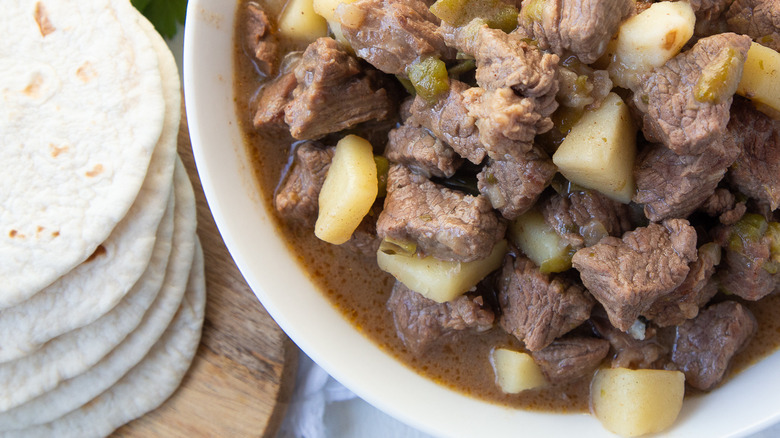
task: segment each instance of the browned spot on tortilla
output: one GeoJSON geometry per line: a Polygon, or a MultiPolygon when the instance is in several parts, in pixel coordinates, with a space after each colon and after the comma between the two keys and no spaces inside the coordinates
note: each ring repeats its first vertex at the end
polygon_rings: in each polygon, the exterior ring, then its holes
{"type": "Polygon", "coordinates": [[[96,258],[106,254],[107,250],[101,245],[99,245],[95,250],[85,261],[86,262],[90,262],[95,260],[96,258]]]}
{"type": "Polygon", "coordinates": [[[665,35],[662,47],[665,50],[670,50],[673,46],[676,39],[677,30],[672,30],[665,35]]]}
{"type": "Polygon", "coordinates": [[[51,236],[54,237],[59,237],[60,233],[59,231],[55,231],[51,233],[51,236]]]}
{"type": "Polygon", "coordinates": [[[59,147],[55,145],[50,143],[51,152],[51,156],[54,158],[58,157],[61,153],[66,152],[69,150],[68,146],[65,146],[59,147]]]}
{"type": "Polygon", "coordinates": [[[13,238],[17,236],[18,233],[17,230],[13,230],[12,228],[9,233],[9,237],[13,238]]]}
{"type": "Polygon", "coordinates": [[[103,172],[103,168],[102,164],[96,164],[91,171],[86,172],[86,176],[89,177],[94,177],[102,173],[103,172]]]}
{"type": "Polygon", "coordinates": [[[76,72],[76,76],[83,82],[86,83],[93,79],[98,75],[91,63],[87,61],[78,68],[76,72]]]}
{"type": "Polygon", "coordinates": [[[41,35],[45,37],[50,34],[56,30],[52,23],[50,21],[44,6],[39,1],[35,6],[34,16],[35,20],[38,25],[41,35]]]}
{"type": "Polygon", "coordinates": [[[40,234],[44,229],[45,228],[41,226],[37,226],[37,229],[36,227],[37,234],[40,234]]]}
{"type": "Polygon", "coordinates": [[[40,74],[36,74],[31,82],[27,86],[22,92],[26,95],[35,98],[39,96],[40,89],[43,83],[43,79],[40,74]]]}

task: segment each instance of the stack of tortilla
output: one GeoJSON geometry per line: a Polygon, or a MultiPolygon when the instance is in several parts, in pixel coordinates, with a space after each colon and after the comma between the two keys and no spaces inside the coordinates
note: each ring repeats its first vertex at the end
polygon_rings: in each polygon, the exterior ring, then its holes
{"type": "Polygon", "coordinates": [[[21,0],[4,4],[0,19],[4,40],[0,48],[0,322],[0,436],[90,437],[108,435],[121,425],[159,406],[176,389],[190,364],[199,343],[205,305],[203,256],[196,233],[195,200],[190,182],[175,150],[180,119],[181,91],[177,66],[164,41],[127,0],[21,0]]]}

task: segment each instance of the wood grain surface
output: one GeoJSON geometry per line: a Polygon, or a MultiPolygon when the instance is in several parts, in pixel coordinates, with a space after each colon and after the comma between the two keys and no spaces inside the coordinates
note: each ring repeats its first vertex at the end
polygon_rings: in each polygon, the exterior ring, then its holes
{"type": "Polygon", "coordinates": [[[207,289],[207,305],[202,340],[191,368],[176,393],[158,409],[124,426],[113,434],[117,437],[274,437],[282,420],[294,388],[298,350],[271,318],[248,287],[229,254],[220,236],[207,205],[194,164],[186,121],[184,116],[179,133],[178,151],[187,169],[197,198],[198,218],[198,233],[204,249],[207,289]]]}

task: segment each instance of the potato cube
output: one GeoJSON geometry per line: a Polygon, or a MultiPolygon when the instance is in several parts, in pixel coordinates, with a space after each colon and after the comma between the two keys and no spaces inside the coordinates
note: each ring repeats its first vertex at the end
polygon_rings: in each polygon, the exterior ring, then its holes
{"type": "Polygon", "coordinates": [[[780,112],[780,53],[757,43],[753,42],[748,52],[741,80],[737,88],[737,94],[744,96],[756,102],[769,106],[775,110],[780,112]]]}
{"type": "Polygon", "coordinates": [[[533,208],[510,223],[509,232],[514,244],[539,267],[542,273],[562,272],[571,268],[572,248],[564,242],[561,238],[544,219],[542,213],[533,208]]]}
{"type": "Polygon", "coordinates": [[[327,36],[328,32],[328,26],[326,20],[315,12],[312,0],[289,0],[281,14],[278,24],[278,28],[281,35],[287,38],[300,42],[312,42],[318,38],[327,36]]]}
{"type": "Polygon", "coordinates": [[[624,368],[600,369],[591,382],[590,398],[593,414],[600,420],[606,429],[617,434],[630,437],[660,432],[671,426],[676,419],[681,409],[684,395],[684,374],[678,371],[658,370],[633,370],[624,368]]]}
{"type": "Polygon", "coordinates": [[[540,368],[529,354],[502,348],[497,348],[492,351],[490,360],[494,370],[497,384],[503,392],[513,394],[528,390],[546,386],[547,382],[540,368]]]}
{"type": "Polygon", "coordinates": [[[631,88],[638,82],[638,75],[651,69],[660,66],[679,53],[681,49],[694,33],[695,17],[693,10],[688,2],[680,1],[678,2],[663,2],[653,3],[647,10],[624,21],[620,26],[615,47],[613,62],[608,68],[611,77],[616,85],[626,88],[631,88]]]}
{"type": "Polygon", "coordinates": [[[335,153],[319,196],[319,212],[315,227],[315,235],[322,240],[336,245],[346,242],[368,212],[376,199],[378,191],[377,170],[372,146],[366,139],[353,135],[348,135],[340,140],[336,146],[335,153]]]}
{"type": "Polygon", "coordinates": [[[568,180],[583,187],[592,189],[620,202],[629,203],[635,192],[635,181],[633,171],[636,153],[636,129],[627,106],[617,94],[611,92],[598,109],[586,112],[574,125],[552,158],[559,170],[568,180]]]}
{"type": "Polygon", "coordinates": [[[440,303],[453,300],[475,286],[481,280],[491,272],[500,267],[508,246],[506,241],[502,240],[494,246],[490,255],[484,259],[468,262],[446,261],[439,260],[432,257],[420,257],[399,252],[386,252],[381,249],[377,252],[377,261],[380,269],[389,273],[411,290],[417,292],[430,299],[440,303]]]}

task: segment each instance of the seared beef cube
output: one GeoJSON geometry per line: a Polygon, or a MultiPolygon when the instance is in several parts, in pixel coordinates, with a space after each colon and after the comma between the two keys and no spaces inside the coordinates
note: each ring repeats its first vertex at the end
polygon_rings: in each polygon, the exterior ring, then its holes
{"type": "Polygon", "coordinates": [[[572,265],[579,271],[583,283],[606,310],[612,325],[623,331],[627,331],[641,314],[649,309],[655,301],[671,292],[684,281],[689,271],[689,263],[697,259],[696,247],[697,237],[696,232],[686,219],[669,219],[660,224],[653,223],[624,234],[622,239],[609,236],[602,239],[598,244],[578,250],[572,258],[572,265]]]}
{"type": "Polygon", "coordinates": [[[610,345],[606,340],[596,338],[578,337],[567,337],[555,341],[546,347],[532,353],[533,360],[540,366],[542,372],[548,381],[553,384],[563,384],[591,376],[604,359],[609,351],[610,345]]]}
{"type": "Polygon", "coordinates": [[[734,0],[725,16],[729,30],[738,33],[747,35],[757,42],[776,51],[780,51],[780,0],[734,0]]]}
{"type": "Polygon", "coordinates": [[[248,3],[247,8],[246,19],[244,32],[247,49],[254,57],[256,65],[260,72],[267,76],[271,76],[276,70],[279,58],[278,53],[278,43],[269,18],[265,12],[253,3],[248,3]]]}
{"type": "Polygon", "coordinates": [[[699,36],[707,36],[721,33],[728,32],[723,16],[734,0],[690,0],[690,4],[694,12],[696,19],[695,34],[699,36]]]}
{"type": "Polygon", "coordinates": [[[633,102],[642,113],[643,131],[648,140],[662,143],[680,155],[691,155],[711,152],[717,150],[726,130],[734,90],[742,72],[742,68],[751,42],[749,37],[728,33],[702,38],[689,50],[678,55],[652,71],[634,91],[633,102]],[[711,80],[712,86],[708,85],[707,80],[700,82],[705,73],[710,76],[723,75],[725,71],[730,76],[711,80]],[[733,89],[723,83],[733,84],[733,89]]]}
{"type": "Polygon", "coordinates": [[[645,215],[652,221],[658,221],[669,218],[679,218],[686,217],[700,206],[707,198],[713,194],[719,182],[725,174],[727,169],[734,161],[739,153],[736,143],[727,135],[721,141],[722,153],[715,151],[693,155],[679,155],[661,145],[649,145],[638,155],[635,170],[637,189],[633,201],[644,206],[645,215]]]}
{"type": "Polygon", "coordinates": [[[300,223],[312,227],[316,221],[318,213],[318,197],[333,157],[335,147],[325,147],[315,142],[306,142],[297,146],[294,151],[294,158],[275,196],[274,204],[281,217],[287,221],[300,223]]]}
{"type": "Polygon", "coordinates": [[[397,280],[386,305],[388,310],[392,313],[398,336],[413,355],[420,356],[439,341],[450,340],[460,332],[469,329],[481,332],[492,328],[494,321],[494,313],[485,306],[481,296],[462,295],[450,302],[438,303],[425,297],[420,294],[409,289],[397,280]]]}
{"type": "Polygon", "coordinates": [[[649,307],[642,315],[660,327],[679,325],[686,320],[697,316],[700,308],[706,304],[718,292],[718,284],[712,277],[721,258],[720,249],[715,243],[709,243],[699,248],[697,259],[690,264],[690,271],[682,284],[669,294],[660,298],[649,307]]]}
{"type": "Polygon", "coordinates": [[[378,85],[380,81],[375,71],[362,71],[357,59],[348,53],[332,38],[320,38],[308,46],[294,70],[298,85],[293,94],[293,99],[285,109],[285,122],[289,125],[292,136],[297,139],[317,139],[329,133],[343,130],[363,121],[384,119],[394,113],[396,106],[385,89],[378,85]]]}
{"type": "MultiPolygon", "coordinates": [[[[754,213],[748,213],[738,223],[731,227],[721,229],[714,233],[718,242],[725,249],[724,260],[717,274],[721,287],[726,291],[747,300],[756,301],[776,291],[780,286],[780,273],[778,269],[777,255],[772,252],[772,241],[778,237],[772,235],[774,230],[767,230],[769,224],[764,217],[754,213]]],[[[772,224],[773,228],[777,226],[777,222],[772,224]]]]}
{"type": "Polygon", "coordinates": [[[734,136],[743,151],[729,171],[727,178],[732,187],[741,193],[765,203],[769,204],[771,210],[777,209],[780,205],[780,137],[780,121],[775,120],[755,109],[749,101],[741,99],[735,99],[731,112],[731,118],[728,125],[728,129],[734,136]]]}
{"type": "Polygon", "coordinates": [[[599,242],[603,237],[610,236],[618,237],[633,228],[629,220],[630,214],[628,206],[607,197],[596,191],[586,190],[569,192],[565,195],[557,194],[551,196],[541,202],[540,209],[547,223],[574,249],[579,249],[585,246],[591,246],[599,242]]]}
{"type": "Polygon", "coordinates": [[[615,328],[601,310],[594,310],[590,321],[596,333],[608,341],[612,349],[611,368],[654,369],[663,369],[667,361],[670,348],[669,342],[664,342],[658,334],[658,330],[650,324],[645,325],[644,333],[640,340],[630,334],[615,328]]]}
{"type": "Polygon", "coordinates": [[[514,34],[507,34],[501,30],[489,28],[486,24],[475,21],[465,27],[455,28],[446,24],[442,25],[441,32],[449,44],[474,57],[476,62],[476,80],[480,87],[487,90],[494,90],[510,87],[524,97],[544,98],[552,101],[558,90],[557,65],[559,60],[558,56],[545,53],[514,34]]]}
{"type": "Polygon", "coordinates": [[[465,106],[463,92],[469,88],[468,84],[455,80],[451,80],[448,92],[438,97],[436,102],[432,103],[418,95],[414,99],[409,109],[410,115],[406,122],[410,124],[418,124],[428,129],[437,137],[453,148],[459,155],[475,164],[480,164],[486,155],[485,147],[480,141],[475,117],[471,116],[467,107],[465,106]]]}
{"type": "Polygon", "coordinates": [[[385,73],[406,76],[406,68],[418,58],[425,56],[433,56],[444,59],[454,59],[456,54],[455,50],[446,46],[443,39],[437,32],[439,21],[428,9],[425,3],[419,0],[358,0],[353,3],[343,5],[336,11],[336,18],[341,24],[341,31],[357,55],[385,73]]]}
{"type": "Polygon", "coordinates": [[[542,274],[537,266],[529,259],[523,256],[515,258],[507,257],[498,281],[498,297],[501,314],[499,323],[503,329],[525,343],[526,348],[532,351],[540,350],[548,346],[557,338],[578,326],[589,318],[594,301],[588,292],[575,280],[564,275],[554,275],[542,274]]]}
{"type": "Polygon", "coordinates": [[[495,244],[504,237],[506,225],[492,209],[488,200],[481,196],[471,196],[436,184],[422,176],[413,174],[409,169],[402,165],[392,165],[389,170],[384,209],[380,215],[377,224],[377,232],[380,237],[402,242],[416,242],[418,253],[423,256],[432,256],[441,260],[454,260],[467,262],[486,258],[491,252],[495,244]]]}
{"type": "Polygon", "coordinates": [[[721,381],[733,356],[746,346],[757,330],[757,323],[751,312],[745,307],[734,301],[725,301],[702,310],[698,317],[679,326],[672,355],[672,361],[685,375],[685,382],[692,387],[702,390],[710,390],[721,381]]]}
{"type": "Polygon", "coordinates": [[[538,41],[540,48],[561,55],[572,53],[583,63],[591,64],[603,55],[611,38],[617,31],[621,22],[634,12],[634,2],[630,0],[558,0],[541,2],[542,6],[535,2],[524,2],[519,21],[520,26],[517,31],[524,37],[538,41]],[[541,11],[528,12],[533,8],[540,8],[541,11]]]}
{"type": "Polygon", "coordinates": [[[428,178],[432,176],[445,177],[451,177],[464,160],[455,153],[453,149],[434,136],[426,128],[405,124],[390,131],[384,155],[392,162],[404,164],[415,172],[428,178]]]}
{"type": "Polygon", "coordinates": [[[288,72],[277,77],[265,84],[256,105],[257,109],[253,121],[254,127],[258,129],[266,129],[274,126],[281,127],[286,127],[284,120],[286,106],[292,98],[292,94],[298,83],[293,72],[288,72]]]}
{"type": "Polygon", "coordinates": [[[484,146],[489,156],[494,159],[500,159],[506,155],[527,152],[536,135],[549,131],[553,126],[550,116],[557,106],[554,99],[545,100],[518,96],[512,88],[503,88],[495,90],[488,90],[478,87],[474,87],[463,92],[463,100],[469,112],[469,116],[474,117],[479,131],[479,139],[484,146]],[[552,102],[547,108],[539,105],[545,102],[552,102]]]}
{"type": "Polygon", "coordinates": [[[718,188],[711,196],[706,199],[699,209],[711,217],[717,217],[722,225],[732,225],[738,221],[745,213],[747,209],[745,202],[737,202],[735,197],[728,189],[722,188],[718,188]]]}
{"type": "Polygon", "coordinates": [[[556,168],[546,153],[537,146],[533,145],[532,149],[526,153],[520,154],[507,155],[505,159],[499,160],[490,159],[477,176],[479,192],[488,198],[493,207],[501,212],[504,218],[511,220],[516,218],[532,207],[542,192],[549,184],[556,172],[556,168]]]}

